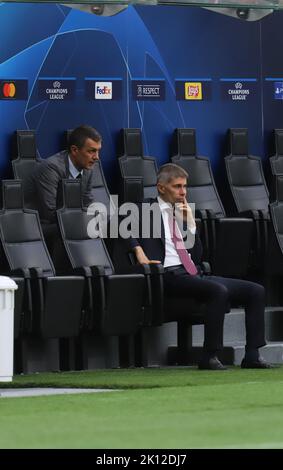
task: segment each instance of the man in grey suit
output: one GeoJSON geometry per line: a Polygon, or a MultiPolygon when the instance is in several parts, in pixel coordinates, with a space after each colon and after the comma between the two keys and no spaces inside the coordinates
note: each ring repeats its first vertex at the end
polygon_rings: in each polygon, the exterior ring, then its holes
{"type": "Polygon", "coordinates": [[[91,192],[92,169],[94,164],[99,158],[99,154],[103,140],[97,130],[89,126],[83,125],[73,130],[69,137],[67,150],[58,153],[42,161],[30,176],[26,186],[25,199],[27,207],[38,210],[42,225],[46,241],[50,250],[53,251],[54,243],[59,239],[56,222],[56,206],[58,187],[61,179],[72,178],[81,178],[82,182],[82,193],[84,206],[88,206],[93,200],[91,192]]]}

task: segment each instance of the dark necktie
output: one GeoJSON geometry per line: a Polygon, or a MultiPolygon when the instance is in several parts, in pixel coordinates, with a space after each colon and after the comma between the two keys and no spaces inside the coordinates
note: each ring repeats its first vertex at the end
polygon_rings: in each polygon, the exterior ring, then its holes
{"type": "Polygon", "coordinates": [[[171,211],[170,211],[168,219],[171,237],[177,253],[179,256],[180,260],[183,265],[185,269],[190,275],[194,275],[198,274],[197,268],[194,263],[186,249],[182,236],[179,233],[176,220],[171,211]]]}
{"type": "Polygon", "coordinates": [[[78,179],[82,178],[82,174],[81,173],[77,173],[79,174],[76,176],[76,179],[78,179]]]}

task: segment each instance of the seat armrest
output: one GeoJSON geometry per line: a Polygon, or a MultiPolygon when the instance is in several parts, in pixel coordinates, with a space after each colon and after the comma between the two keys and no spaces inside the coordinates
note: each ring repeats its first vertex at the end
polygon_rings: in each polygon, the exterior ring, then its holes
{"type": "Polygon", "coordinates": [[[208,209],[206,210],[208,218],[211,219],[215,219],[220,218],[222,217],[217,216],[215,212],[212,209],[208,209]]]}
{"type": "Polygon", "coordinates": [[[151,274],[151,270],[150,265],[146,264],[136,264],[129,266],[122,268],[124,269],[119,269],[119,274],[138,274],[149,275],[151,274]]]}
{"type": "Polygon", "coordinates": [[[9,276],[14,277],[21,277],[26,279],[30,279],[31,275],[30,270],[29,268],[19,268],[17,269],[16,269],[9,271],[9,276]]]}
{"type": "Polygon", "coordinates": [[[105,276],[105,270],[104,266],[93,266],[90,268],[93,276],[97,277],[101,277],[105,276]]]}
{"type": "Polygon", "coordinates": [[[248,210],[246,211],[241,212],[238,214],[240,217],[247,218],[251,218],[255,220],[259,220],[260,216],[260,211],[256,210],[248,210]]]}
{"type": "Polygon", "coordinates": [[[259,211],[260,217],[261,219],[266,221],[270,220],[270,216],[269,211],[265,210],[261,210],[259,211]]]}
{"type": "Polygon", "coordinates": [[[83,267],[78,267],[73,269],[73,274],[85,277],[92,277],[92,271],[90,267],[82,266],[83,267]]]}
{"type": "Polygon", "coordinates": [[[200,210],[202,209],[196,209],[195,212],[195,217],[198,218],[202,220],[206,220],[208,218],[207,211],[204,209],[200,210]]]}
{"type": "Polygon", "coordinates": [[[204,260],[201,264],[201,268],[202,272],[206,275],[210,275],[212,274],[211,269],[210,263],[205,261],[204,260]]]}
{"type": "Polygon", "coordinates": [[[151,279],[152,299],[153,306],[152,317],[152,325],[155,326],[161,325],[164,321],[164,281],[163,283],[164,268],[162,264],[158,264],[154,263],[149,265],[151,270],[151,274],[150,279],[151,279]]]}
{"type": "Polygon", "coordinates": [[[43,273],[43,269],[39,267],[34,267],[30,268],[30,274],[32,279],[43,279],[41,278],[45,277],[43,273]]]}
{"type": "Polygon", "coordinates": [[[146,265],[150,267],[150,270],[152,274],[163,274],[164,272],[164,266],[160,263],[153,263],[148,265],[146,265]]]}

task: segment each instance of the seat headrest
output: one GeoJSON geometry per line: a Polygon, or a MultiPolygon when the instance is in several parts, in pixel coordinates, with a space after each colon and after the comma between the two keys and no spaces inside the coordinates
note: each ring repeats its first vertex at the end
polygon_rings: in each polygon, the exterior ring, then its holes
{"type": "Polygon", "coordinates": [[[245,129],[238,129],[232,128],[228,130],[229,151],[230,155],[240,155],[238,156],[244,155],[248,155],[249,152],[248,147],[248,130],[244,128],[245,129]]]}
{"type": "Polygon", "coordinates": [[[141,129],[137,128],[125,128],[127,129],[122,129],[122,137],[123,135],[122,141],[124,148],[122,153],[128,156],[143,156],[143,147],[142,140],[141,129]]]}
{"type": "Polygon", "coordinates": [[[282,202],[283,202],[283,176],[277,176],[276,179],[276,191],[277,201],[282,202]]]}
{"type": "Polygon", "coordinates": [[[2,200],[3,208],[7,210],[16,209],[22,209],[24,205],[23,202],[23,197],[22,180],[2,180],[1,184],[2,186],[2,200]]]}
{"type": "Polygon", "coordinates": [[[195,129],[183,128],[184,129],[180,128],[175,130],[177,134],[177,147],[178,145],[177,154],[178,154],[182,156],[195,156],[196,154],[196,134],[195,129]]]}
{"type": "Polygon", "coordinates": [[[274,129],[275,139],[275,143],[276,155],[283,155],[283,129],[274,129]]]}
{"type": "Polygon", "coordinates": [[[66,208],[82,208],[82,200],[81,196],[82,192],[81,187],[81,179],[75,179],[69,178],[71,179],[62,179],[59,183],[57,194],[57,208],[65,207],[66,208]]]}
{"type": "Polygon", "coordinates": [[[36,145],[35,132],[34,130],[18,130],[16,131],[17,141],[17,149],[18,157],[23,158],[32,158],[36,159],[37,155],[36,145]]]}

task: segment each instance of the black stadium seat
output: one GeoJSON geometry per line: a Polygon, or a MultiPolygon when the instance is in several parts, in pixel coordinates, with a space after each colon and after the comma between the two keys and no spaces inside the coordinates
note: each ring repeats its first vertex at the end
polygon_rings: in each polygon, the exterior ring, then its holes
{"type": "Polygon", "coordinates": [[[30,274],[30,280],[32,295],[32,332],[44,338],[72,337],[79,335],[80,329],[81,313],[84,279],[78,276],[68,277],[57,277],[44,241],[37,212],[29,210],[23,208],[22,185],[20,180],[3,180],[2,185],[3,208],[0,212],[0,235],[3,248],[9,267],[12,273],[16,270],[28,270],[30,274]]]}
{"type": "Polygon", "coordinates": [[[70,179],[62,180],[63,207],[57,210],[58,221],[63,241],[70,264],[71,269],[82,274],[85,278],[86,286],[86,295],[87,309],[89,314],[88,325],[94,332],[106,335],[130,335],[135,333],[143,322],[142,300],[144,285],[144,276],[140,274],[115,274],[112,263],[104,242],[100,237],[90,238],[88,234],[88,229],[93,221],[95,215],[88,215],[86,210],[81,207],[81,186],[79,181],[70,179]]]}
{"type": "Polygon", "coordinates": [[[268,213],[269,195],[263,171],[261,158],[249,154],[248,143],[248,133],[247,129],[229,129],[228,134],[228,140],[230,148],[228,156],[225,157],[225,161],[228,179],[237,210],[239,214],[248,211],[254,211],[261,212],[262,216],[266,217],[268,213]]]}
{"type": "Polygon", "coordinates": [[[25,185],[26,178],[27,178],[32,171],[33,173],[35,166],[42,160],[38,156],[37,152],[35,130],[16,130],[16,144],[17,148],[16,157],[12,162],[12,166],[14,175],[14,178],[23,180],[23,185],[25,185]]]}
{"type": "Polygon", "coordinates": [[[248,133],[247,129],[228,129],[228,136],[229,154],[225,158],[225,162],[228,180],[235,204],[237,210],[239,215],[251,217],[254,221],[256,230],[255,257],[257,260],[264,259],[268,244],[269,203],[269,195],[263,171],[261,158],[249,154],[248,143],[248,133]]]}
{"type": "Polygon", "coordinates": [[[121,128],[119,139],[118,158],[122,180],[122,188],[121,190],[123,202],[136,202],[146,198],[151,198],[157,196],[156,184],[157,166],[155,158],[143,155],[143,150],[141,130],[134,128],[121,128]]]}
{"type": "Polygon", "coordinates": [[[283,175],[283,129],[274,129],[275,149],[275,155],[271,157],[270,156],[270,161],[272,172],[273,175],[276,176],[283,175]]]}
{"type": "Polygon", "coordinates": [[[271,156],[269,160],[270,161],[270,165],[272,177],[272,188],[271,186],[272,194],[272,200],[277,198],[276,193],[276,184],[277,176],[283,175],[283,129],[274,129],[275,152],[275,155],[271,156]]]}
{"type": "Polygon", "coordinates": [[[277,274],[283,275],[283,175],[279,175],[276,179],[277,189],[276,187],[277,200],[270,204],[270,208],[271,220],[276,240],[275,246],[277,247],[275,251],[273,246],[273,256],[268,259],[270,269],[277,274]]]}

